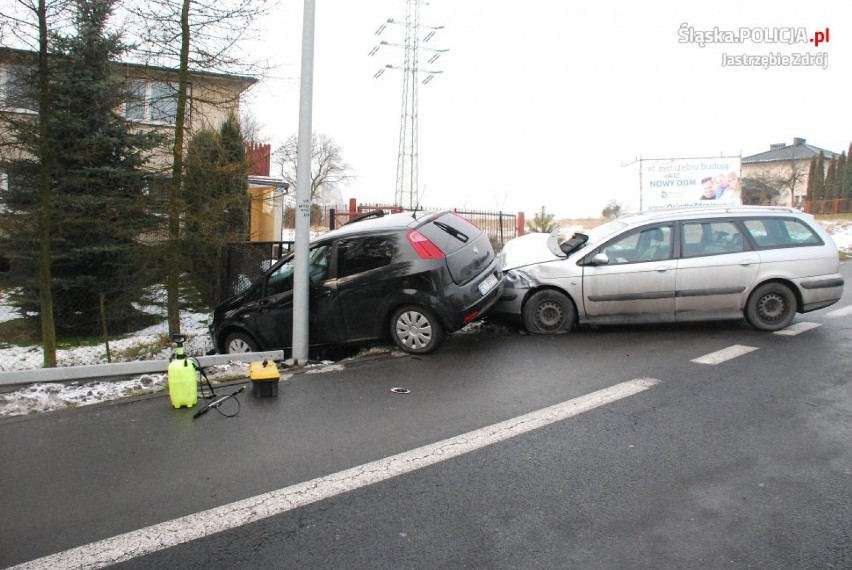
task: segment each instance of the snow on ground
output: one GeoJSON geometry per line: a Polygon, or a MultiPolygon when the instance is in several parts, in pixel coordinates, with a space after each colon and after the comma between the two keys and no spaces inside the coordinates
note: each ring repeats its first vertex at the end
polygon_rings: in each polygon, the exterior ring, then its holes
{"type": "MultiPolygon", "coordinates": [[[[115,380],[57,383],[36,383],[8,393],[0,393],[0,417],[27,415],[86,405],[122,398],[168,391],[167,373],[161,374],[146,374],[127,380],[115,380]]],[[[217,383],[249,378],[249,363],[232,362],[227,364],[205,367],[205,372],[215,387],[217,383]]],[[[303,368],[305,373],[317,374],[345,369],[345,362],[322,361],[308,365],[303,368]]],[[[385,346],[365,349],[352,358],[359,358],[380,355],[402,356],[402,352],[385,346]]],[[[281,372],[281,380],[285,381],[292,377],[291,373],[281,372]]]]}
{"type": "Polygon", "coordinates": [[[4,322],[19,318],[20,318],[20,314],[17,308],[10,305],[8,301],[9,296],[8,292],[4,292],[0,291],[0,322],[4,322]]]}
{"type": "MultiPolygon", "coordinates": [[[[19,390],[0,394],[0,417],[31,414],[84,405],[131,396],[160,392],[167,390],[167,375],[163,374],[147,374],[129,380],[76,383],[43,383],[30,385],[19,390]]],[[[206,329],[206,315],[185,311],[181,316],[181,330],[188,336],[187,355],[205,354],[211,345],[206,329]]],[[[167,338],[167,324],[164,322],[138,332],[131,336],[110,342],[111,352],[127,350],[140,346],[160,346],[162,338],[167,338]]],[[[34,357],[37,364],[42,360],[39,347],[0,347],[0,369],[29,369],[39,366],[31,364],[34,357]],[[22,368],[5,368],[11,363],[30,363],[22,368]]],[[[91,346],[79,349],[58,351],[58,358],[62,365],[106,363],[105,350],[93,351],[91,346]]],[[[839,249],[852,257],[852,220],[819,221],[831,234],[839,249]]],[[[226,365],[211,367],[207,372],[213,382],[248,377],[248,363],[231,363],[226,365]]],[[[309,366],[306,372],[319,373],[344,369],[345,363],[324,362],[309,366]]],[[[18,317],[17,312],[6,304],[6,294],[0,292],[0,322],[18,317]]],[[[399,356],[404,353],[382,346],[363,350],[355,358],[385,354],[399,356]]],[[[148,356],[154,359],[168,359],[174,350],[167,342],[165,347],[158,348],[148,356]]],[[[474,334],[481,331],[483,324],[478,320],[462,330],[461,334],[474,334]]],[[[290,374],[282,374],[282,380],[289,378],[290,374]]],[[[152,311],[159,309],[145,308],[152,311]]]]}
{"type": "Polygon", "coordinates": [[[819,222],[831,235],[838,248],[843,251],[848,255],[852,255],[852,220],[839,220],[835,221],[821,220],[819,222]]]}

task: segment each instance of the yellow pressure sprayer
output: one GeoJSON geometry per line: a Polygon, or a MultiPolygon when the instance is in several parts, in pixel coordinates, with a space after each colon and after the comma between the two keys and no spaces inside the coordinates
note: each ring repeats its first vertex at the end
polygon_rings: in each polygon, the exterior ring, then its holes
{"type": "Polygon", "coordinates": [[[168,386],[171,403],[176,409],[183,406],[194,407],[198,401],[197,387],[197,370],[194,362],[186,357],[184,346],[186,339],[185,335],[172,335],[172,340],[176,346],[175,354],[168,366],[168,386]]]}

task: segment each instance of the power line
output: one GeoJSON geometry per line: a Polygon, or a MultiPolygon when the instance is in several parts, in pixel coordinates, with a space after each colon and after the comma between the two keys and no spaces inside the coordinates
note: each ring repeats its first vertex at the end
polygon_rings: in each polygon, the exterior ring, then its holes
{"type": "Polygon", "coordinates": [[[387,64],[376,72],[375,78],[381,77],[387,69],[403,71],[402,100],[400,118],[400,128],[394,205],[415,209],[418,205],[420,196],[418,174],[418,162],[419,148],[418,131],[419,111],[418,84],[427,84],[443,71],[423,68],[419,60],[422,52],[429,54],[428,64],[434,64],[440,56],[449,50],[420,45],[429,42],[443,26],[424,25],[420,21],[420,10],[421,0],[407,0],[405,22],[389,19],[379,27],[375,34],[380,37],[390,26],[401,27],[404,32],[404,43],[381,41],[369,53],[370,57],[376,55],[382,46],[404,49],[404,60],[402,65],[387,64]],[[419,73],[427,74],[424,80],[419,81],[419,73]]]}

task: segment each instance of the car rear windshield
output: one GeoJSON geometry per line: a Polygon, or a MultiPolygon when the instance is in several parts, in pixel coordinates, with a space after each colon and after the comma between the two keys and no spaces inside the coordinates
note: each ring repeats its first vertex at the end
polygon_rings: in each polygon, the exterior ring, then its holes
{"type": "Polygon", "coordinates": [[[758,247],[767,248],[823,245],[823,241],[814,230],[801,220],[793,218],[757,218],[744,220],[744,226],[758,247]]]}
{"type": "Polygon", "coordinates": [[[481,231],[478,227],[462,217],[451,213],[446,213],[416,229],[438,247],[444,254],[449,255],[462,248],[466,244],[478,237],[481,231]]]}

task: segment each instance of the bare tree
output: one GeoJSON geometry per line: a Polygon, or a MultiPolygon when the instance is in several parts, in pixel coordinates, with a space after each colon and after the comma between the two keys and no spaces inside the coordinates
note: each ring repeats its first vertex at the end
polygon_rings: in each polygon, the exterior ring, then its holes
{"type": "Polygon", "coordinates": [[[243,109],[240,115],[240,124],[243,136],[245,139],[246,143],[253,144],[259,143],[263,140],[263,125],[256,116],[247,110],[243,109]]]}
{"type": "Polygon", "coordinates": [[[43,366],[56,367],[56,337],[53,302],[51,268],[51,253],[52,151],[49,141],[51,125],[50,67],[49,58],[51,49],[50,38],[56,34],[56,29],[68,24],[68,20],[63,18],[68,6],[66,1],[20,0],[0,11],[0,36],[36,52],[35,79],[27,94],[35,100],[39,110],[32,124],[27,124],[29,118],[13,123],[4,116],[4,123],[18,124],[3,134],[2,149],[3,157],[32,155],[37,164],[34,176],[37,193],[34,218],[39,245],[37,259],[37,282],[43,353],[43,366]],[[26,138],[35,143],[20,145],[26,138]]]}
{"type": "Polygon", "coordinates": [[[613,219],[621,215],[622,207],[616,199],[612,199],[608,204],[602,211],[602,216],[606,218],[613,219]]]}
{"type": "MultiPolygon", "coordinates": [[[[318,201],[331,196],[343,186],[355,179],[350,166],[344,161],[342,148],[331,138],[325,135],[313,133],[311,144],[311,186],[310,190],[311,202],[318,201]]],[[[281,177],[290,184],[291,190],[296,188],[298,145],[297,135],[293,135],[274,154],[274,162],[279,168],[281,177]]]]}
{"type": "Polygon", "coordinates": [[[743,203],[748,204],[776,204],[784,200],[789,195],[791,203],[795,206],[797,197],[805,194],[809,173],[809,161],[792,157],[785,160],[768,164],[761,170],[749,176],[744,176],[742,181],[743,203]]]}
{"type": "MultiPolygon", "coordinates": [[[[255,20],[266,12],[268,5],[266,0],[183,0],[179,3],[169,0],[151,0],[133,5],[129,8],[130,19],[135,20],[137,54],[147,62],[178,69],[176,92],[177,109],[173,139],[171,176],[168,191],[168,241],[166,257],[168,275],[166,280],[169,333],[175,334],[180,332],[178,287],[183,255],[180,246],[180,222],[184,206],[181,194],[185,149],[187,104],[202,102],[199,94],[188,97],[190,70],[225,73],[256,72],[262,65],[253,58],[248,57],[240,48],[243,42],[251,38],[255,20]]],[[[236,103],[215,93],[205,102],[236,107],[236,103]]]]}
{"type": "Polygon", "coordinates": [[[754,176],[744,177],[741,182],[742,188],[742,200],[744,205],[777,205],[781,198],[786,186],[785,180],[777,176],[765,173],[761,173],[754,176]]]}

